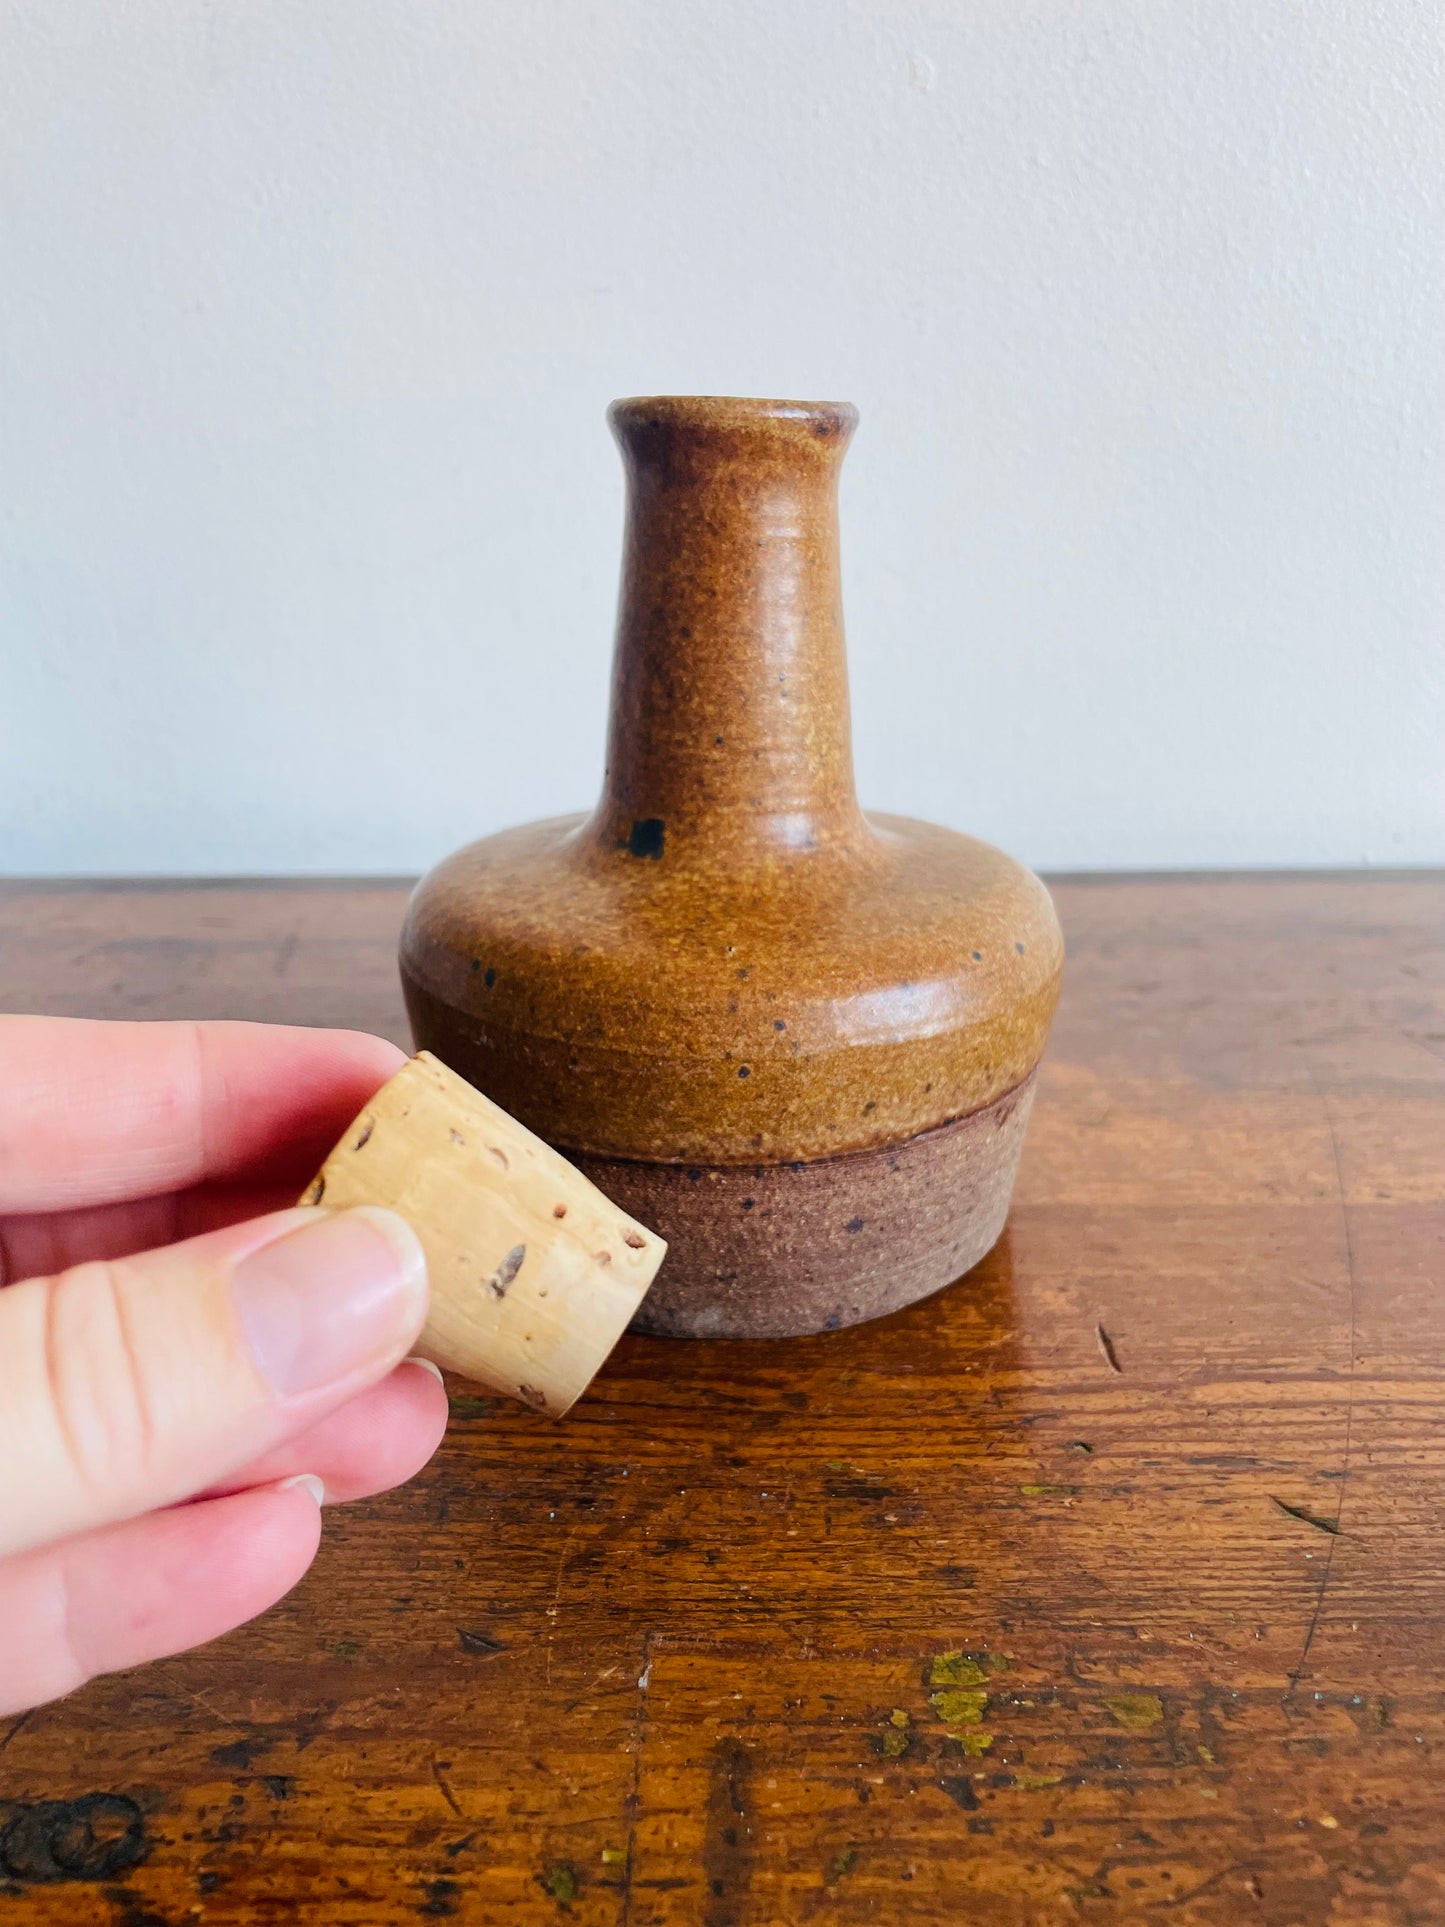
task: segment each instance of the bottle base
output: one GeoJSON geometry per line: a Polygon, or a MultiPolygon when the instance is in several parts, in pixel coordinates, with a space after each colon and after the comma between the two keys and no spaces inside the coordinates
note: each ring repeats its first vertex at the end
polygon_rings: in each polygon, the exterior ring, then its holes
{"type": "Polygon", "coordinates": [[[975,1265],[997,1241],[1004,1227],[1034,1092],[1036,1070],[992,1105],[893,1145],[807,1162],[766,1165],[683,1165],[564,1153],[614,1202],[668,1241],[668,1257],[630,1328],[643,1333],[684,1338],[770,1338],[813,1334],[876,1319],[934,1293],[975,1265]]]}

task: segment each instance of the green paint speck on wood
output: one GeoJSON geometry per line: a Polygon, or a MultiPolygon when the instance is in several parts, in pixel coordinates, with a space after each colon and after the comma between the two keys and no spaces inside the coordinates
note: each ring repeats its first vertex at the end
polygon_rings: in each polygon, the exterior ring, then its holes
{"type": "Polygon", "coordinates": [[[450,1415],[454,1420],[465,1421],[486,1417],[498,1409],[499,1401],[480,1395],[453,1395],[450,1400],[450,1415]]]}
{"type": "Polygon", "coordinates": [[[569,1902],[576,1898],[579,1890],[579,1883],[576,1870],[570,1862],[556,1862],[545,1870],[542,1878],[545,1889],[556,1901],[569,1902]]]}
{"type": "Polygon", "coordinates": [[[833,1859],[830,1870],[830,1878],[835,1880],[843,1878],[851,1872],[857,1863],[860,1850],[856,1847],[850,1847],[833,1859]]]}
{"type": "Polygon", "coordinates": [[[936,1710],[939,1718],[949,1725],[970,1726],[981,1724],[988,1697],[987,1692],[953,1689],[930,1694],[930,1703],[936,1710]]]}
{"type": "Polygon", "coordinates": [[[1006,1656],[977,1651],[971,1652],[956,1650],[937,1655],[930,1665],[929,1684],[933,1686],[972,1686],[985,1684],[991,1675],[1006,1671],[1010,1662],[1006,1656]]]}
{"type": "Polygon", "coordinates": [[[884,1758],[900,1758],[907,1751],[911,1737],[911,1722],[907,1709],[893,1708],[878,1744],[878,1750],[884,1758]]]}
{"type": "Polygon", "coordinates": [[[1103,1703],[1116,1722],[1127,1729],[1140,1731],[1150,1729],[1163,1721],[1163,1704],[1157,1695],[1133,1693],[1106,1697],[1103,1703]]]}
{"type": "Polygon", "coordinates": [[[624,1865],[628,1857],[626,1848],[604,1847],[601,1851],[601,1862],[606,1865],[624,1865]]]}

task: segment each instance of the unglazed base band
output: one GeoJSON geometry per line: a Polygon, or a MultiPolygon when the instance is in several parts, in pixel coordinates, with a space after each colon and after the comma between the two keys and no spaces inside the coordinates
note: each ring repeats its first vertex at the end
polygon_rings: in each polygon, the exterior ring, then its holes
{"type": "Polygon", "coordinates": [[[804,1163],[751,1166],[685,1166],[565,1153],[607,1196],[666,1240],[670,1253],[631,1327],[647,1334],[691,1338],[796,1336],[847,1326],[888,1314],[937,1291],[965,1273],[989,1251],[1003,1230],[1033,1097],[1036,1073],[990,1106],[892,1146],[804,1163]]]}

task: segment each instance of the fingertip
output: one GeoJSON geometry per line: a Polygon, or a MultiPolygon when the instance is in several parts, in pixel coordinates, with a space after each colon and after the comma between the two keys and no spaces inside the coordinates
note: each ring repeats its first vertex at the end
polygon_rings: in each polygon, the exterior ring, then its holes
{"type": "Polygon", "coordinates": [[[338,1056],[344,1056],[358,1067],[378,1073],[382,1081],[390,1078],[408,1059],[407,1052],[389,1040],[375,1033],[345,1028],[321,1029],[314,1034],[338,1056]]]}
{"type": "Polygon", "coordinates": [[[426,1446],[424,1464],[439,1446],[446,1431],[450,1415],[450,1400],[441,1370],[430,1360],[410,1356],[392,1376],[398,1390],[403,1393],[411,1429],[417,1442],[426,1446]]]}
{"type": "Polygon", "coordinates": [[[322,1538],[321,1502],[311,1488],[322,1483],[314,1474],[302,1474],[280,1486],[192,1504],[133,1523],[137,1532],[154,1523],[157,1531],[158,1565],[170,1567],[172,1596],[196,1615],[199,1629],[184,1640],[186,1648],[222,1634],[268,1610],[296,1586],[314,1561],[322,1538]]]}
{"type": "Polygon", "coordinates": [[[277,1490],[285,1492],[294,1489],[302,1490],[310,1496],[318,1509],[326,1503],[326,1492],[324,1483],[320,1477],[310,1473],[298,1473],[278,1482],[277,1490]]]}
{"type": "Polygon", "coordinates": [[[446,1434],[450,1408],[447,1394],[439,1373],[429,1362],[412,1358],[398,1367],[374,1394],[379,1409],[385,1413],[385,1439],[373,1439],[364,1463],[358,1464],[358,1488],[354,1496],[361,1497],[402,1486],[418,1475],[432,1459],[446,1434]]]}
{"type": "Polygon", "coordinates": [[[137,1530],[152,1522],[189,1521],[201,1514],[201,1532],[175,1540],[184,1550],[186,1577],[185,1590],[219,1610],[229,1602],[236,1610],[217,1631],[224,1631],[269,1608],[295,1586],[314,1560],[322,1534],[321,1502],[313,1489],[324,1484],[315,1474],[300,1474],[272,1487],[181,1507],[132,1523],[137,1530]]]}

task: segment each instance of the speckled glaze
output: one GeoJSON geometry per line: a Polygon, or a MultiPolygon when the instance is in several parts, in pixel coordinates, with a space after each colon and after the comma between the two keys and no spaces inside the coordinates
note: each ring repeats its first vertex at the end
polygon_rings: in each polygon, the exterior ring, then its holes
{"type": "Polygon", "coordinates": [[[892,1145],[820,1160],[779,1164],[681,1167],[637,1160],[579,1157],[583,1173],[619,1206],[665,1238],[681,1235],[682,1252],[673,1249],[633,1322],[635,1329],[663,1336],[739,1335],[783,1337],[845,1327],[906,1306],[966,1272],[990,1250],[1003,1230],[1034,1089],[1033,1073],[1023,1084],[984,1109],[892,1145]]]}
{"type": "Polygon", "coordinates": [[[416,1037],[669,1238],[671,1253],[646,1308],[657,1330],[764,1335],[854,1322],[935,1290],[983,1254],[1001,1229],[1027,1112],[1025,1084],[1039,1059],[1058,992],[1063,945],[1048,894],[1030,873],[990,846],[931,824],[861,812],[854,792],[837,554],[836,477],[856,414],[840,404],[675,397],[618,402],[610,413],[628,473],[629,505],[606,777],[595,812],[531,825],[476,842],[440,864],[416,889],[402,939],[402,976],[416,1037]],[[766,1170],[767,1214],[731,1201],[738,1169],[766,1170]],[[982,1116],[1016,1092],[1002,1130],[982,1116]],[[874,1234],[828,1228],[861,1215],[874,1234]],[[886,1177],[897,1195],[883,1211],[876,1185],[886,1177]],[[895,1153],[928,1133],[915,1157],[895,1153]]]}

